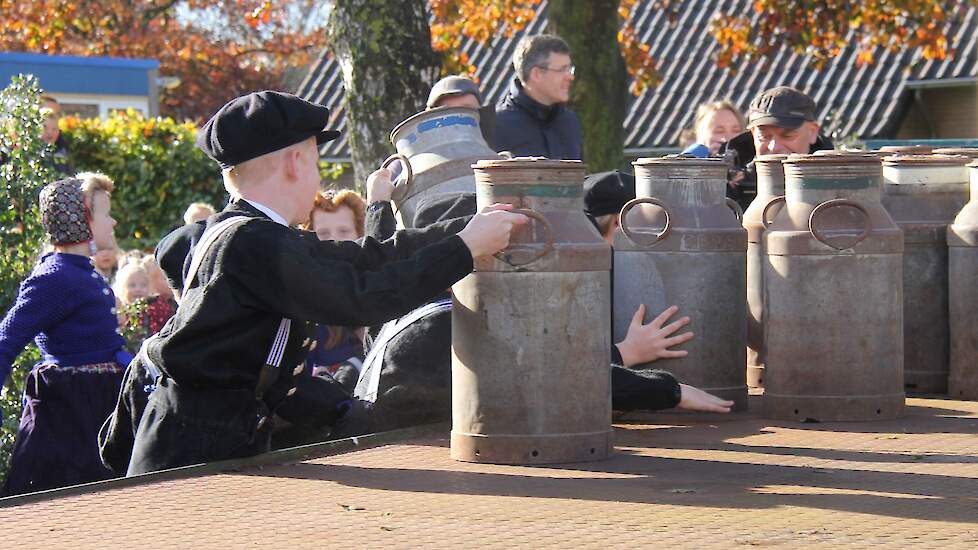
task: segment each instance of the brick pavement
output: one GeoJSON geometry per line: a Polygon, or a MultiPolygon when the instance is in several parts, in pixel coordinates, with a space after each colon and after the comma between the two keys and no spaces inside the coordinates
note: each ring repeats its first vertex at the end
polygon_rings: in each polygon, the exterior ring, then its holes
{"type": "Polygon", "coordinates": [[[0,509],[0,547],[89,548],[325,548],[345,544],[357,547],[600,548],[651,547],[705,548],[770,547],[978,548],[978,403],[933,399],[909,399],[906,417],[888,422],[804,424],[768,421],[746,414],[727,415],[649,414],[625,416],[615,434],[619,450],[611,460],[546,468],[464,464],[449,460],[446,440],[418,440],[295,463],[89,493],[0,509]]]}

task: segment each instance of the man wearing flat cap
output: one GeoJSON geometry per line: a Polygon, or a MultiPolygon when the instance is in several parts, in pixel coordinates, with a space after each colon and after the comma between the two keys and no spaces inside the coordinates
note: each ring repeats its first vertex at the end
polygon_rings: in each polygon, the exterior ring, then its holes
{"type": "Polygon", "coordinates": [[[453,75],[441,79],[431,89],[426,105],[428,109],[443,107],[465,107],[476,109],[481,108],[481,97],[478,86],[473,80],[465,76],[453,75]]]}
{"type": "Polygon", "coordinates": [[[721,153],[732,162],[734,169],[731,184],[728,188],[728,196],[738,201],[745,210],[757,192],[753,169],[753,160],[757,155],[774,154],[806,154],[825,149],[833,149],[833,143],[819,132],[819,124],[816,119],[816,104],[810,96],[792,87],[780,86],[763,92],[752,100],[748,112],[747,131],[731,139],[721,153]]]}
{"type": "Polygon", "coordinates": [[[292,228],[309,217],[319,185],[318,145],[338,136],[338,132],[326,129],[328,110],[287,93],[262,91],[234,99],[219,110],[198,133],[197,145],[223,168],[224,184],[235,199],[225,210],[208,218],[203,234],[191,240],[195,243],[182,273],[184,293],[177,312],[158,334],[146,341],[137,359],[160,374],[137,428],[128,470],[129,475],[205,462],[250,456],[269,450],[272,414],[298,425],[326,430],[351,407],[350,399],[337,384],[322,378],[300,375],[315,323],[352,326],[374,325],[402,315],[428,301],[473,270],[473,258],[495,253],[508,245],[511,229],[527,220],[500,204],[468,219],[438,224],[424,230],[399,232],[384,242],[369,237],[355,242],[320,241],[315,234],[292,228]]]}

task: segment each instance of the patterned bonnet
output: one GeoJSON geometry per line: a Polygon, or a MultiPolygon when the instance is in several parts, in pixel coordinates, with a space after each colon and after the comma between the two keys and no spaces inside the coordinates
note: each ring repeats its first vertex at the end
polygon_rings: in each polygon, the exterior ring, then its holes
{"type": "Polygon", "coordinates": [[[93,238],[88,219],[88,210],[85,204],[85,197],[82,189],[83,181],[75,178],[66,178],[47,185],[40,192],[40,204],[41,222],[48,236],[50,243],[56,245],[76,244],[89,241],[93,238]]]}

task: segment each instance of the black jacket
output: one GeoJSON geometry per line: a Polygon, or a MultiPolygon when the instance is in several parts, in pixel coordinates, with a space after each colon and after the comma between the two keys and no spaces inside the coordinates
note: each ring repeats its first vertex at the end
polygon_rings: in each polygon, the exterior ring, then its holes
{"type": "Polygon", "coordinates": [[[545,106],[535,101],[527,95],[518,79],[514,79],[506,95],[501,98],[496,107],[495,133],[493,146],[496,151],[508,151],[517,156],[542,156],[554,159],[565,159],[578,160],[582,159],[582,135],[581,126],[577,115],[561,104],[545,106]]]}
{"type": "Polygon", "coordinates": [[[307,395],[311,403],[330,403],[338,384],[320,377],[293,377],[293,366],[303,363],[314,323],[359,326],[381,323],[404,314],[431,299],[472,270],[472,257],[463,241],[455,235],[461,225],[449,222],[418,231],[404,231],[383,242],[368,237],[358,242],[319,241],[314,233],[288,228],[273,221],[245,201],[238,201],[207,221],[209,226],[229,217],[242,215],[252,218],[219,237],[202,262],[196,279],[182,299],[176,314],[145,347],[148,356],[163,374],[140,422],[135,439],[130,474],[195,463],[244,456],[268,449],[268,433],[259,433],[258,419],[275,412],[290,422],[301,422],[308,416],[330,419],[335,411],[318,411],[293,401],[307,395]],[[292,330],[285,345],[279,380],[266,392],[263,402],[255,399],[255,386],[282,318],[292,319],[292,330]],[[297,385],[300,391],[289,395],[289,390],[297,385]]]}

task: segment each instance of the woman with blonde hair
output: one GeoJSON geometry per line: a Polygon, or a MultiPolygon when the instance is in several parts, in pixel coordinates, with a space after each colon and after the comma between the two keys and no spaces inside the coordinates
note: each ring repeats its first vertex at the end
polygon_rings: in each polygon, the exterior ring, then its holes
{"type": "Polygon", "coordinates": [[[23,411],[3,492],[5,496],[106,479],[112,475],[100,462],[97,444],[98,428],[114,407],[124,369],[133,356],[123,349],[124,339],[116,332],[115,297],[106,280],[95,271],[90,259],[98,250],[115,248],[114,223],[109,210],[113,181],[101,174],[85,173],[46,185],[39,196],[41,221],[54,251],[43,256],[21,286],[15,302],[0,325],[0,385],[5,381],[17,356],[33,337],[44,358],[30,371],[25,386],[23,411]]]}
{"type": "Polygon", "coordinates": [[[701,104],[697,109],[692,128],[695,136],[695,142],[685,147],[683,153],[702,157],[717,156],[722,145],[734,137],[744,132],[746,124],[744,117],[733,103],[727,100],[722,100],[701,104]]]}

